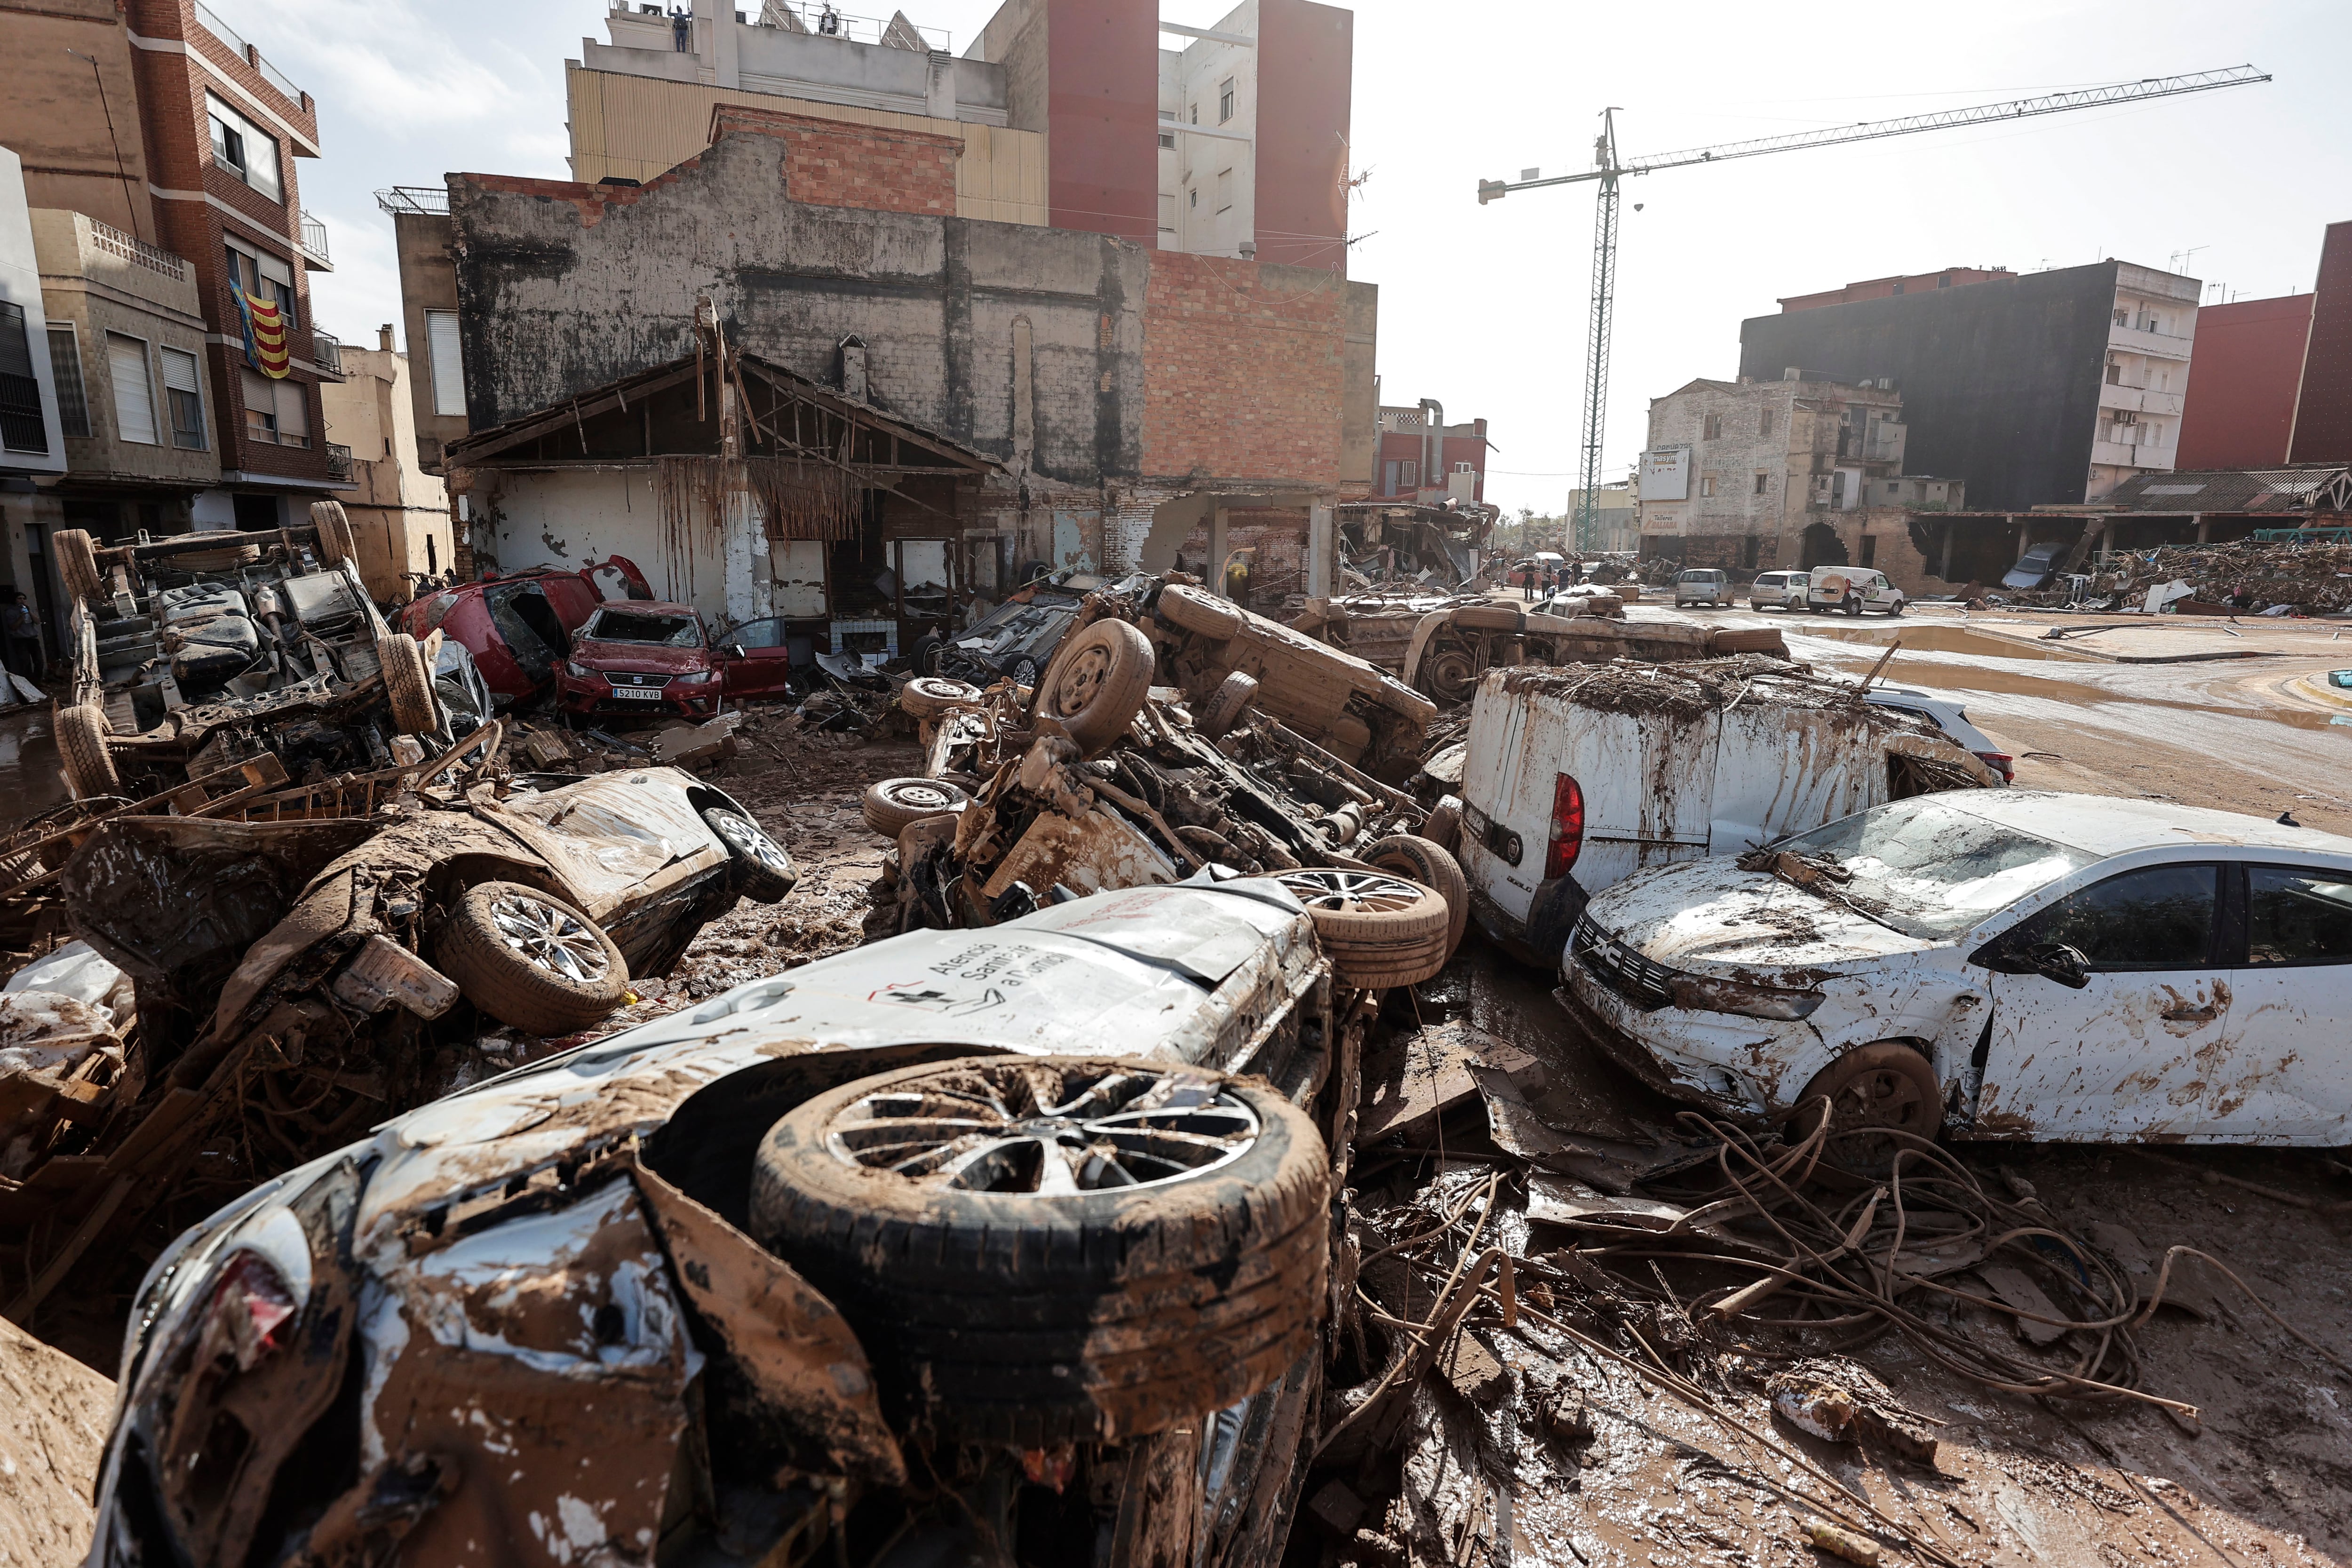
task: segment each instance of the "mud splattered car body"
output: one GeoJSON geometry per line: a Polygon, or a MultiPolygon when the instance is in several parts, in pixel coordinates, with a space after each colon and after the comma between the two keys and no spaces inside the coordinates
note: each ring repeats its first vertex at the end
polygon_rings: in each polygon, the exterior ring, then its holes
{"type": "Polygon", "coordinates": [[[1900,800],[1786,841],[1767,856],[1711,859],[1639,875],[1594,898],[1570,942],[1561,1001],[1622,1062],[1667,1092],[1746,1120],[1784,1113],[1852,1053],[1899,1045],[1931,1072],[1944,1131],[1980,1139],[2341,1144],[2352,1130],[2352,840],[2229,814],[2144,801],[1979,789],[1900,800]]]}
{"type": "MultiPolygon", "coordinates": [[[[828,1517],[866,1562],[887,1538],[929,1552],[971,1551],[979,1530],[1028,1541],[1049,1523],[1097,1562],[1272,1563],[1286,1535],[1323,1364],[1316,1346],[1229,1409],[1100,1442],[933,1447],[883,1407],[888,1367],[868,1353],[889,1326],[844,1317],[782,1258],[744,1235],[754,1156],[773,1122],[822,1091],[907,1064],[983,1056],[1012,1061],[1118,1048],[1178,1068],[1256,1073],[1291,1104],[1313,1101],[1331,1069],[1331,984],[1307,915],[1273,882],[1202,880],[1073,901],[984,932],[916,932],[764,980],[429,1106],[248,1194],[173,1244],[141,1288],[121,1366],[123,1396],[101,1486],[92,1568],[142,1563],[650,1563],[684,1550],[712,1561],[757,1563],[828,1517]],[[850,1506],[897,1510],[863,1545],[850,1506]]],[[[1290,1286],[1320,1298],[1327,1221],[1316,1221],[1313,1262],[1290,1286]]]]}

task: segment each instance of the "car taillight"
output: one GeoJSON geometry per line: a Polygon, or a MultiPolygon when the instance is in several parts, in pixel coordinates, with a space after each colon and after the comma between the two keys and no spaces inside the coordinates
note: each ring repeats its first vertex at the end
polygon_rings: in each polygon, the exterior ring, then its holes
{"type": "Polygon", "coordinates": [[[206,1351],[233,1358],[240,1371],[249,1371],[264,1355],[280,1348],[279,1329],[300,1310],[277,1269],[257,1253],[243,1250],[233,1258],[216,1282],[204,1334],[206,1351]]]}
{"type": "Polygon", "coordinates": [[[2012,755],[1990,752],[1979,752],[1975,754],[1990,768],[2001,774],[2005,781],[2013,782],[2014,774],[2013,759],[2012,755]]]}
{"type": "Polygon", "coordinates": [[[1564,773],[1557,775],[1549,828],[1544,876],[1547,880],[1567,875],[1580,853],[1584,827],[1584,802],[1580,785],[1573,777],[1564,773]]]}

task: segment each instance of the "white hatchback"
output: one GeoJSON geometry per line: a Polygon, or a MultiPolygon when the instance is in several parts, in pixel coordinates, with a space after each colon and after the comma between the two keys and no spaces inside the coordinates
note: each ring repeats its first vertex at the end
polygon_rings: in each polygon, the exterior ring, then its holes
{"type": "Polygon", "coordinates": [[[1877,1128],[1980,1139],[2339,1144],[2352,1141],[2352,839],[2228,813],[2109,797],[1999,790],[1923,795],[1878,806],[1737,859],[1715,858],[1640,875],[1593,899],[1570,943],[1562,1003],[1622,1062],[1658,1089],[1745,1121],[1778,1117],[1816,1096],[1828,1097],[1836,1128],[1887,1152],[1877,1128]]]}

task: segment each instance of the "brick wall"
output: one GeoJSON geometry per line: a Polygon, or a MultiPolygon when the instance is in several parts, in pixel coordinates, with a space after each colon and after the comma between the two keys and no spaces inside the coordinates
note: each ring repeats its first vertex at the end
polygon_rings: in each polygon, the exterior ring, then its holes
{"type": "Polygon", "coordinates": [[[787,197],[800,203],[894,212],[954,216],[956,163],[966,145],[960,137],[852,123],[723,103],[712,111],[711,141],[731,132],[775,135],[786,142],[783,174],[787,197]]]}
{"type": "Polygon", "coordinates": [[[1146,475],[1176,476],[1197,472],[1235,479],[1281,479],[1335,486],[1339,477],[1345,341],[1344,300],[1332,273],[1156,250],[1150,254],[1144,337],[1143,468],[1146,475]]]}

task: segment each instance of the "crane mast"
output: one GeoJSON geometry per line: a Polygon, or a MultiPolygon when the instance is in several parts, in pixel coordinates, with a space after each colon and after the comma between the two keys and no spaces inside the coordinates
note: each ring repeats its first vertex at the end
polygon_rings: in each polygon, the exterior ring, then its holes
{"type": "Polygon", "coordinates": [[[1511,182],[1480,180],[1477,192],[1480,205],[1517,191],[1591,181],[1598,184],[1591,291],[1578,474],[1580,491],[1573,526],[1577,548],[1589,551],[1598,542],[1597,504],[1612,332],[1621,180],[1659,170],[2010,121],[2269,81],[2272,76],[2247,65],[1876,121],[1685,150],[1621,162],[1616,150],[1612,108],[1603,110],[1592,171],[1511,182]]]}

